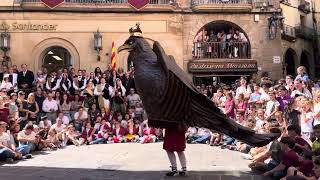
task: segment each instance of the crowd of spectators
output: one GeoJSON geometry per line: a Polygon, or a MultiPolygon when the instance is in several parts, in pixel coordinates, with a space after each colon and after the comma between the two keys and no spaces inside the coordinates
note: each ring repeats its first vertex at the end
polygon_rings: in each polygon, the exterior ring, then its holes
{"type": "MultiPolygon", "coordinates": [[[[35,74],[24,64],[19,69],[15,66],[9,67],[4,67],[0,75],[0,160],[10,162],[21,159],[32,157],[32,152],[38,150],[54,150],[70,145],[78,146],[105,143],[135,142],[144,143],[157,142],[163,138],[163,130],[148,126],[147,119],[140,97],[135,91],[134,74],[134,69],[126,73],[121,70],[114,71],[109,64],[107,70],[103,71],[98,67],[92,73],[85,70],[65,69],[48,74],[47,69],[43,68],[35,74]]],[[[253,147],[229,136],[200,127],[189,127],[186,136],[188,143],[201,144],[201,143],[241,152],[244,159],[251,160],[250,167],[253,171],[278,179],[282,178],[286,179],[292,176],[308,179],[317,179],[320,175],[320,84],[312,82],[306,72],[306,68],[301,66],[297,70],[297,77],[289,75],[284,79],[273,81],[267,77],[262,77],[260,81],[252,78],[249,82],[244,76],[232,86],[220,84],[219,86],[207,85],[196,86],[198,90],[213,101],[221,110],[228,117],[258,133],[277,133],[280,137],[264,147],[253,147]]]]}
{"type": "Polygon", "coordinates": [[[187,134],[187,142],[196,144],[201,143],[213,146],[219,146],[223,149],[241,152],[241,157],[251,161],[249,167],[255,172],[276,179],[318,179],[320,174],[320,93],[319,82],[313,83],[306,72],[306,68],[302,66],[297,69],[297,77],[289,75],[284,79],[273,81],[267,77],[262,77],[259,83],[253,79],[249,81],[243,76],[236,86],[223,85],[219,87],[201,85],[196,88],[211,100],[230,118],[234,120],[238,123],[251,129],[257,133],[274,133],[279,134],[279,138],[275,140],[265,147],[253,147],[236,139],[208,129],[195,127],[189,127],[187,134]]]}
{"type": "Polygon", "coordinates": [[[149,143],[158,141],[162,139],[162,130],[148,126],[146,115],[139,95],[135,91],[135,87],[133,70],[125,73],[120,69],[116,71],[109,65],[107,70],[102,72],[99,67],[95,68],[94,72],[89,72],[82,70],[77,71],[73,68],[61,70],[48,74],[47,69],[43,68],[35,74],[27,68],[27,64],[23,64],[19,70],[16,66],[8,67],[4,67],[0,74],[0,160],[10,162],[26,158],[32,158],[32,151],[43,150],[55,150],[72,144],[77,146],[104,143],[113,143],[130,142],[149,143]]]}

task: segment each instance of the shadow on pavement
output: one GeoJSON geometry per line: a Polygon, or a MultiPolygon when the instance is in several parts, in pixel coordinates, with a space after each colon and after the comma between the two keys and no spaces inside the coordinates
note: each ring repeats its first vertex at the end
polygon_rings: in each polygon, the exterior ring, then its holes
{"type": "Polygon", "coordinates": [[[246,180],[267,180],[267,178],[251,174],[248,172],[217,171],[193,171],[189,172],[188,176],[184,177],[166,177],[163,175],[167,172],[159,171],[126,171],[103,169],[87,169],[65,168],[38,167],[37,167],[3,166],[0,169],[0,180],[181,180],[246,180]]]}

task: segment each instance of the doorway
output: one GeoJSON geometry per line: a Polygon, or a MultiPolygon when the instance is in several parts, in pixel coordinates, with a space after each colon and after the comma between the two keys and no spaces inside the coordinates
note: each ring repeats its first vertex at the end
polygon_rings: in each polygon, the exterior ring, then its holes
{"type": "Polygon", "coordinates": [[[71,65],[72,59],[72,57],[69,51],[66,49],[62,47],[58,46],[54,46],[50,47],[45,50],[42,62],[42,67],[48,68],[47,69],[49,73],[56,71],[55,72],[64,68],[69,68],[72,64],[71,65]]]}
{"type": "Polygon", "coordinates": [[[285,55],[284,60],[285,58],[285,65],[286,75],[290,75],[295,76],[296,72],[295,61],[297,57],[297,56],[294,50],[290,48],[286,51],[285,55]]]}
{"type": "Polygon", "coordinates": [[[301,55],[300,64],[300,65],[305,67],[308,75],[310,73],[310,69],[309,58],[308,53],[305,51],[303,51],[301,55]]]}

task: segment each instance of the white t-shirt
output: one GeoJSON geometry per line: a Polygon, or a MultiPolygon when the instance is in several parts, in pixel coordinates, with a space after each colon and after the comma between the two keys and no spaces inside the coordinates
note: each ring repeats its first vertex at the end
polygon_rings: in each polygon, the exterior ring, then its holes
{"type": "Polygon", "coordinates": [[[35,139],[36,133],[32,131],[31,134],[27,135],[25,134],[25,130],[22,130],[22,131],[18,133],[18,139],[22,138],[23,139],[35,139]]]}
{"type": "Polygon", "coordinates": [[[43,128],[42,129],[46,128],[50,128],[52,125],[51,121],[49,120],[47,120],[48,122],[46,126],[45,127],[44,121],[40,121],[39,124],[39,128],[43,128]]]}
{"type": "Polygon", "coordinates": [[[246,97],[247,94],[251,94],[251,89],[247,87],[241,86],[237,88],[236,91],[236,98],[237,100],[240,94],[244,94],[246,97]]]}
{"type": "Polygon", "coordinates": [[[51,129],[53,129],[58,133],[62,132],[66,126],[63,124],[62,123],[60,127],[57,126],[57,124],[55,124],[51,126],[51,129]]]}
{"type": "Polygon", "coordinates": [[[3,132],[1,136],[0,134],[0,143],[5,146],[8,147],[9,146],[8,141],[9,143],[11,139],[10,138],[9,134],[8,134],[4,132],[3,132]]]}
{"type": "Polygon", "coordinates": [[[313,113],[311,112],[309,112],[305,114],[305,118],[309,120],[306,123],[302,118],[301,121],[301,132],[313,132],[313,113]]]}
{"type": "MultiPolygon", "coordinates": [[[[68,117],[67,116],[63,116],[62,121],[64,125],[69,125],[70,121],[68,117]]],[[[58,121],[60,118],[59,117],[55,120],[58,121]]]]}
{"type": "Polygon", "coordinates": [[[265,116],[269,116],[275,109],[277,106],[280,106],[280,103],[279,102],[275,100],[276,101],[270,101],[272,100],[268,101],[266,107],[265,116]]]}
{"type": "Polygon", "coordinates": [[[256,120],[256,124],[255,129],[257,129],[257,130],[262,128],[262,126],[264,123],[265,122],[257,117],[256,120]]]}

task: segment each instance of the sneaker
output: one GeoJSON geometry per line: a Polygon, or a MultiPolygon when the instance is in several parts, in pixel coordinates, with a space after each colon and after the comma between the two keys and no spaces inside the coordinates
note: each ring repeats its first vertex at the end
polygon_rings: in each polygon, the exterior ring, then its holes
{"type": "Polygon", "coordinates": [[[182,167],[182,171],[179,171],[179,175],[182,176],[186,176],[187,174],[187,168],[186,167],[182,167]]]}
{"type": "Polygon", "coordinates": [[[32,154],[26,154],[25,157],[27,159],[31,159],[32,158],[32,154]]]}
{"type": "Polygon", "coordinates": [[[14,159],[12,158],[7,158],[5,162],[9,164],[10,164],[14,163],[14,159]]]}

